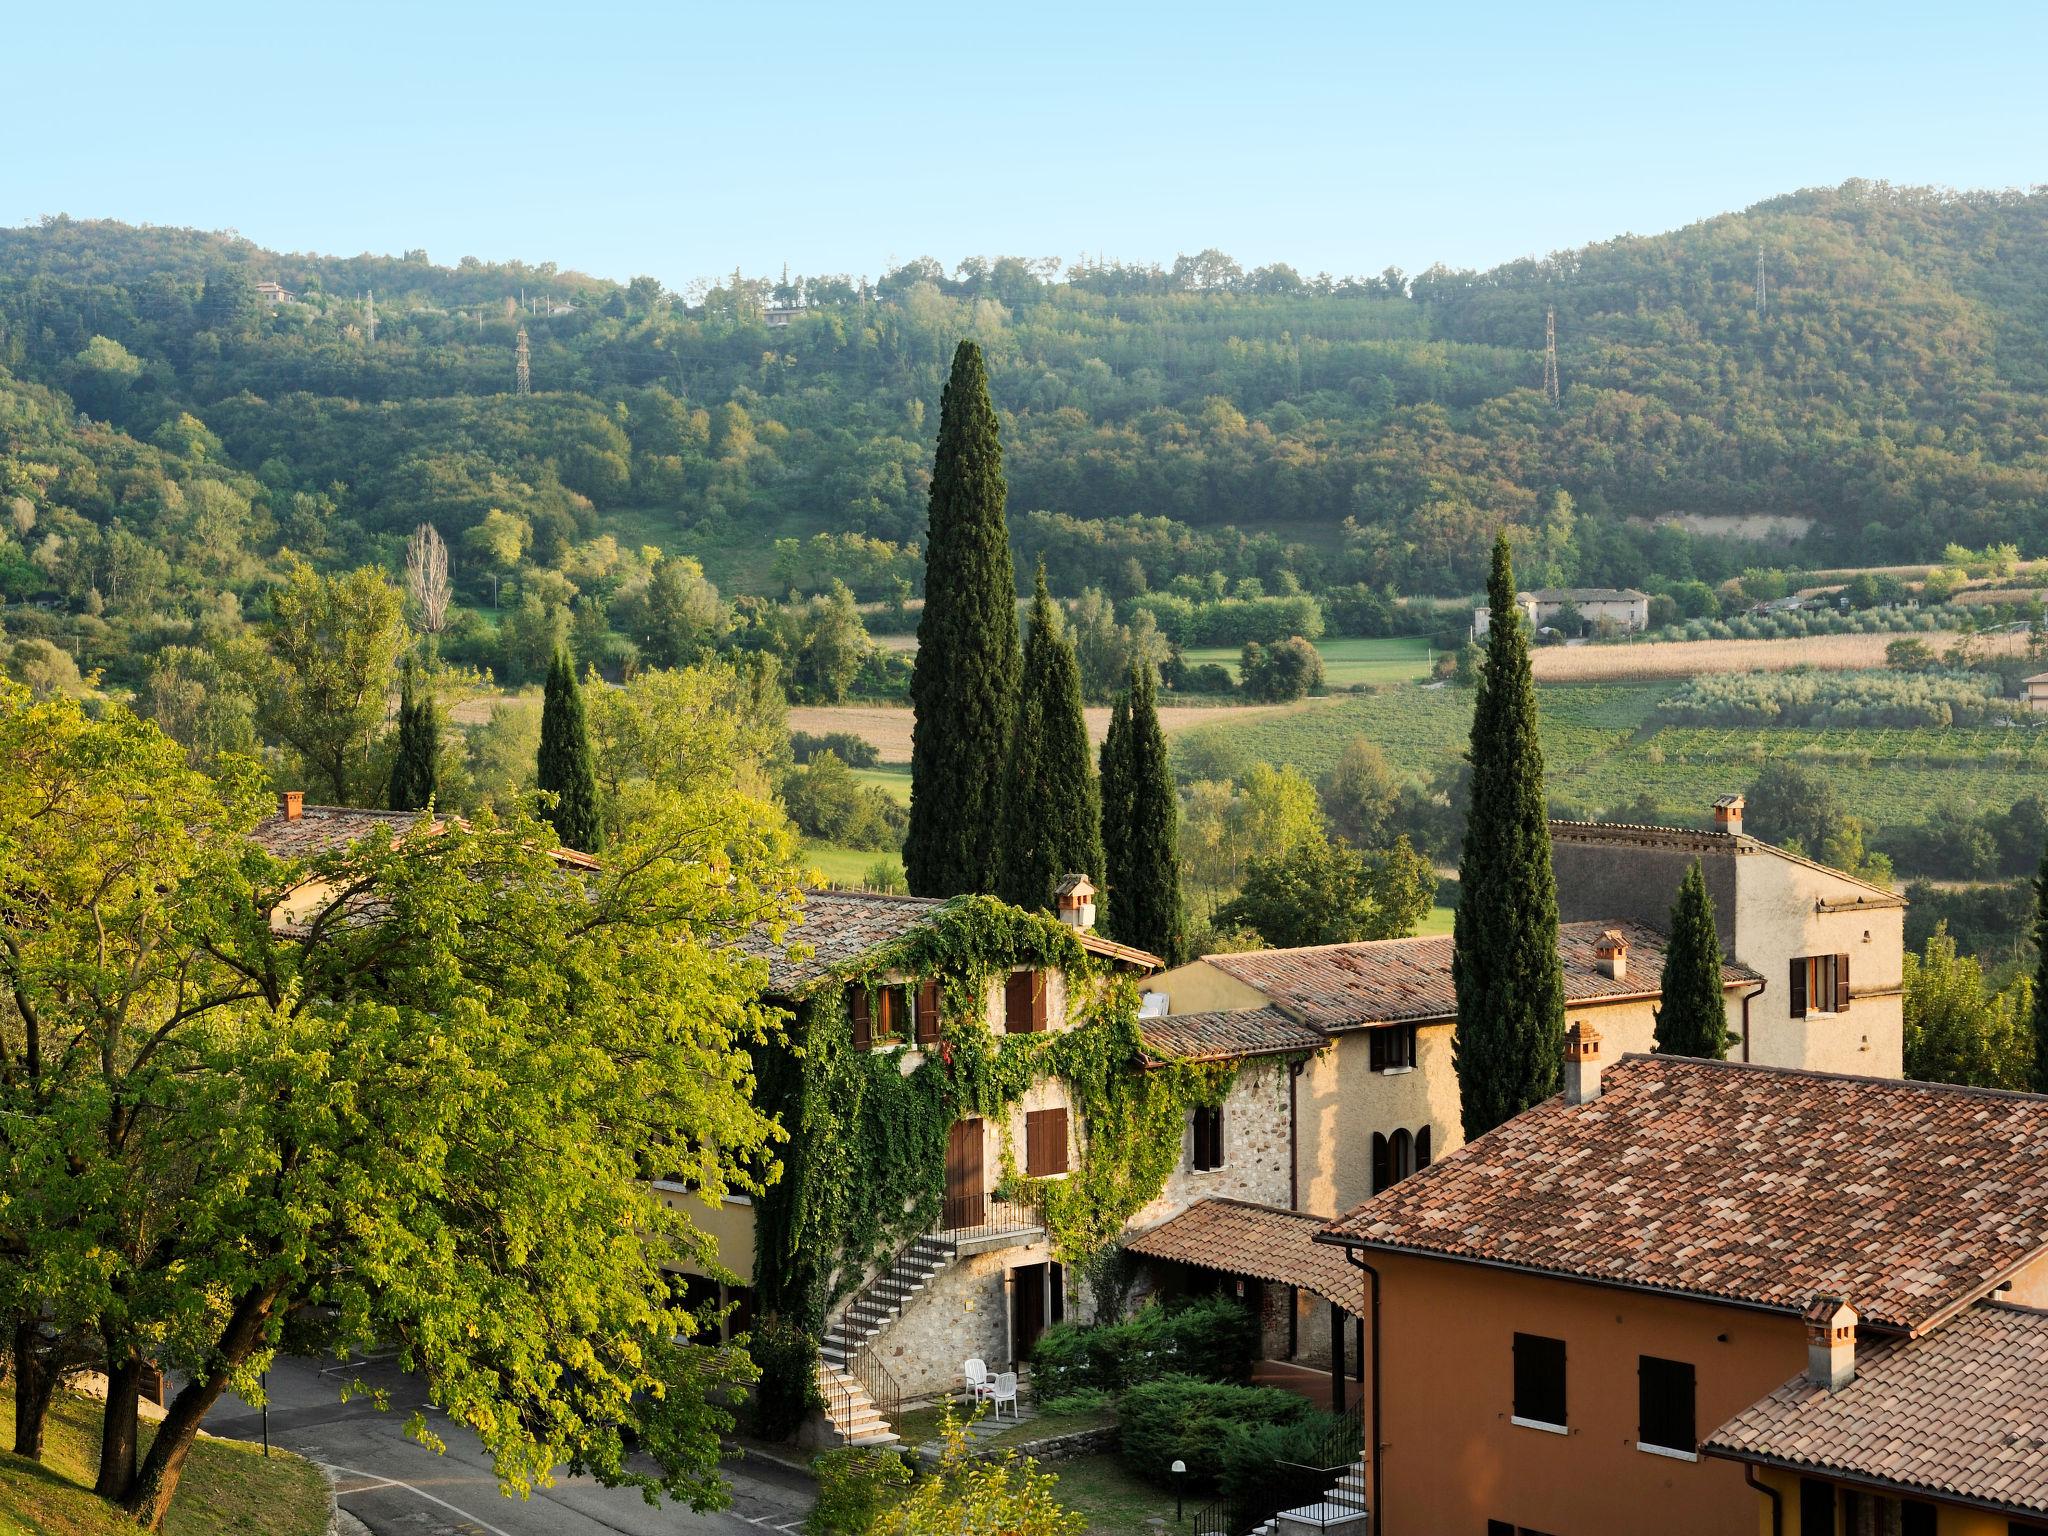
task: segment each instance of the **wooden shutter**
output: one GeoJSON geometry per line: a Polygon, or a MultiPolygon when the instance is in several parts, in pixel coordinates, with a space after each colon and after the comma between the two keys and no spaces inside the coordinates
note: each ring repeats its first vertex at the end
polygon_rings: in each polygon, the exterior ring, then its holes
{"type": "Polygon", "coordinates": [[[929,1046],[940,1038],[941,1011],[939,983],[935,978],[920,982],[917,990],[914,1025],[916,1043],[929,1046]]]}
{"type": "Polygon", "coordinates": [[[1790,963],[1789,1016],[1796,1019],[1806,1017],[1808,1009],[1807,987],[1808,963],[1804,957],[1792,959],[1790,963]]]}
{"type": "Polygon", "coordinates": [[[1005,986],[1004,1020],[1006,1032],[1014,1034],[1028,1032],[1031,1028],[1031,994],[1032,972],[1012,971],[1007,976],[1005,986]]]}
{"type": "Polygon", "coordinates": [[[1030,1177],[1044,1177],[1067,1172],[1067,1110],[1062,1107],[1026,1113],[1027,1172],[1030,1177]]]}
{"type": "Polygon", "coordinates": [[[856,985],[848,988],[848,1007],[852,1028],[853,1045],[857,1048],[868,1049],[872,1042],[871,1006],[869,994],[864,986],[856,985]]]}
{"type": "Polygon", "coordinates": [[[1389,1187],[1391,1180],[1389,1174],[1389,1147],[1387,1139],[1382,1133],[1375,1132],[1372,1136],[1371,1149],[1371,1175],[1372,1193],[1377,1193],[1389,1187]]]}
{"type": "Polygon", "coordinates": [[[1849,1011],[1851,1003],[1850,978],[1850,956],[1846,953],[1836,954],[1834,1012],[1845,1013],[1849,1011]]]}
{"type": "Polygon", "coordinates": [[[1425,1126],[1416,1133],[1415,1143],[1416,1153],[1416,1166],[1418,1170],[1429,1166],[1431,1159],[1431,1127],[1425,1126]]]}
{"type": "Polygon", "coordinates": [[[1030,1028],[1034,1031],[1044,1031],[1047,1025],[1048,990],[1044,971],[1026,972],[1030,986],[1030,999],[1029,1008],[1030,1028]]]}

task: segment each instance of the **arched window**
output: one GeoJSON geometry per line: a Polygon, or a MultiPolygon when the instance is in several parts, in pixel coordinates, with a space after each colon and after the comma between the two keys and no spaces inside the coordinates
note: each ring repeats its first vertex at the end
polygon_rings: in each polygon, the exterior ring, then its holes
{"type": "Polygon", "coordinates": [[[1429,1167],[1431,1159],[1431,1142],[1432,1134],[1431,1127],[1425,1126],[1416,1133],[1415,1142],[1415,1164],[1418,1169],[1429,1167]]]}
{"type": "Polygon", "coordinates": [[[1389,1158],[1392,1180],[1396,1182],[1415,1172],[1414,1143],[1410,1132],[1404,1128],[1395,1131],[1390,1141],[1389,1158]]]}
{"type": "Polygon", "coordinates": [[[1373,1132],[1371,1143],[1371,1192],[1376,1194],[1390,1186],[1393,1181],[1390,1164],[1388,1138],[1380,1132],[1373,1132]]]}

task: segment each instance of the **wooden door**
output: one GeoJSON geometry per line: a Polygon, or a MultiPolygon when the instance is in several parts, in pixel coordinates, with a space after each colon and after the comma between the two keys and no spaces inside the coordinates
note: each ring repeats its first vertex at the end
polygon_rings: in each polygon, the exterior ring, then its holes
{"type": "Polygon", "coordinates": [[[1048,1265],[1040,1263],[1013,1269],[1012,1362],[1025,1362],[1048,1323],[1048,1265]]]}
{"type": "Polygon", "coordinates": [[[982,1225],[985,1214],[983,1174],[984,1122],[975,1118],[958,1121],[949,1130],[946,1158],[946,1188],[943,1221],[948,1229],[972,1228],[982,1225]]]}

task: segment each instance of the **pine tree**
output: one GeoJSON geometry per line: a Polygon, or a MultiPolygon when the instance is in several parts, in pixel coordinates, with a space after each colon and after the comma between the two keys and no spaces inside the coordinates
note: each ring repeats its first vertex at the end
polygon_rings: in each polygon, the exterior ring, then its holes
{"type": "Polygon", "coordinates": [[[1185,959],[1185,919],[1177,851],[1178,799],[1156,710],[1152,667],[1142,662],[1133,667],[1127,703],[1120,706],[1128,715],[1115,766],[1119,779],[1118,847],[1105,849],[1110,885],[1108,932],[1114,939],[1161,956],[1171,966],[1185,959]]]}
{"type": "Polygon", "coordinates": [[[1131,846],[1131,798],[1129,761],[1130,713],[1128,693],[1119,693],[1113,701],[1110,721],[1099,759],[1099,799],[1104,881],[1098,900],[1098,927],[1105,933],[1115,932],[1115,889],[1128,878],[1127,854],[1131,846]]]}
{"type": "Polygon", "coordinates": [[[1673,907],[1654,1034],[1655,1050],[1664,1054],[1722,1059],[1728,1043],[1723,987],[1723,956],[1716,927],[1715,910],[1700,863],[1695,859],[1684,876],[1673,907]]]}
{"type": "Polygon", "coordinates": [[[1072,643],[1049,596],[1042,560],[1038,567],[1016,720],[1013,728],[1003,814],[1004,860],[996,891],[1004,900],[1033,911],[1047,906],[1060,876],[1073,872],[1085,873],[1100,886],[1103,876],[1100,806],[1082,708],[1079,670],[1072,643]]]}
{"type": "Polygon", "coordinates": [[[1005,520],[1005,491],[998,426],[979,346],[961,341],[943,394],[929,505],[925,597],[911,686],[913,708],[912,799],[904,856],[908,887],[916,894],[945,896],[994,888],[1002,854],[1003,783],[1021,668],[1014,574],[1005,520]]]}
{"type": "Polygon", "coordinates": [[[396,735],[396,752],[389,788],[390,809],[402,811],[423,810],[431,803],[437,794],[438,726],[432,698],[417,691],[415,666],[409,659],[403,672],[396,735]]]}
{"type": "Polygon", "coordinates": [[[2030,1085],[2033,1092],[2048,1094],[2048,851],[2044,851],[2041,867],[2034,885],[2036,900],[2034,935],[2037,948],[2037,964],[2031,1021],[2033,1057],[2030,1085]]]}
{"type": "Polygon", "coordinates": [[[1490,612],[1486,664],[1476,690],[1470,753],[1472,774],[1455,922],[1453,967],[1458,1013],[1454,1044],[1465,1136],[1473,1139],[1555,1092],[1560,1078],[1564,1023],[1564,989],[1558,947],[1558,918],[1533,678],[1506,539],[1497,539],[1489,588],[1490,612]]]}
{"type": "Polygon", "coordinates": [[[580,690],[568,653],[556,650],[546,678],[537,767],[537,787],[557,797],[545,814],[565,847],[593,854],[599,850],[602,838],[595,781],[580,690]]]}

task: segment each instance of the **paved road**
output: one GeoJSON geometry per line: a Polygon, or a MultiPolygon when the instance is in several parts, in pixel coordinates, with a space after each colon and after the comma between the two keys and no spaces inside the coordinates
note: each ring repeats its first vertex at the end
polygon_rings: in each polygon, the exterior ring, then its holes
{"type": "MultiPolygon", "coordinates": [[[[801,1474],[758,1461],[730,1462],[725,1470],[734,1490],[729,1510],[700,1516],[681,1506],[649,1507],[636,1490],[607,1490],[588,1479],[563,1477],[524,1501],[500,1495],[488,1458],[474,1437],[428,1409],[429,1423],[448,1445],[439,1456],[404,1436],[404,1420],[426,1400],[418,1383],[386,1363],[371,1362],[351,1370],[281,1359],[269,1375],[271,1442],[331,1468],[341,1503],[377,1536],[755,1536],[794,1533],[811,1504],[814,1490],[801,1474]],[[355,1376],[389,1392],[391,1407],[381,1412],[367,1399],[340,1402],[341,1383],[355,1376]]],[[[259,1440],[263,1419],[249,1404],[230,1396],[217,1405],[204,1426],[213,1434],[259,1440]]]]}

